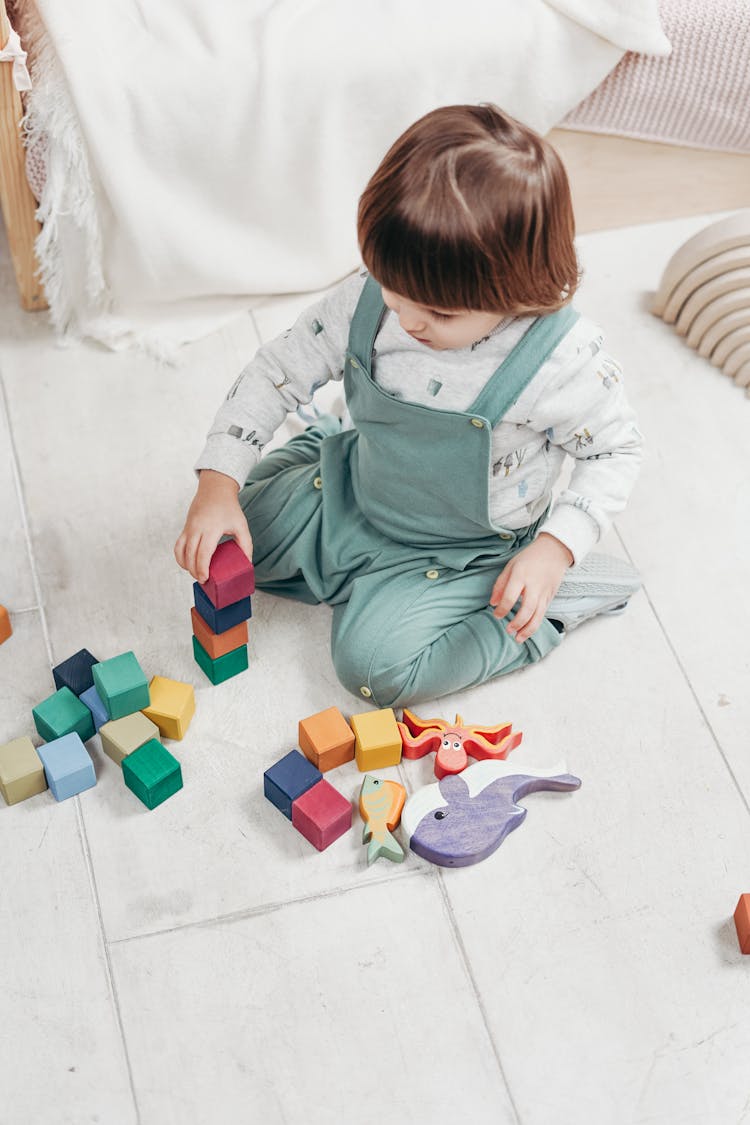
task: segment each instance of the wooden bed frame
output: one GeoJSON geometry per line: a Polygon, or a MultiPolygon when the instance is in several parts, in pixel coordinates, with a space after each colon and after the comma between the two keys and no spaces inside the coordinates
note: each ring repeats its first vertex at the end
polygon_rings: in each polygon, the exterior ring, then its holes
{"type": "MultiPolygon", "coordinates": [[[[25,175],[25,156],[19,124],[23,113],[20,97],[13,82],[11,62],[0,62],[0,206],[3,215],[22,308],[30,310],[47,308],[43,289],[37,275],[38,271],[34,248],[34,243],[40,227],[35,215],[37,205],[25,175]]],[[[5,47],[9,37],[10,27],[5,0],[0,0],[0,46],[5,47]]]]}

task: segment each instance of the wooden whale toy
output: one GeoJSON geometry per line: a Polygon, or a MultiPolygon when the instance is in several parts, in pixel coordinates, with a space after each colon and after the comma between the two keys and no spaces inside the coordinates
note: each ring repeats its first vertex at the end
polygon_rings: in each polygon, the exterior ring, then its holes
{"type": "Polygon", "coordinates": [[[421,788],[406,801],[401,818],[402,833],[415,853],[437,865],[455,867],[472,865],[488,857],[498,848],[508,834],[522,823],[528,811],[516,803],[529,793],[545,790],[563,792],[577,790],[582,780],[566,772],[565,763],[559,763],[550,770],[536,770],[529,767],[519,767],[503,760],[485,760],[472,765],[459,774],[445,776],[439,782],[421,788]]]}

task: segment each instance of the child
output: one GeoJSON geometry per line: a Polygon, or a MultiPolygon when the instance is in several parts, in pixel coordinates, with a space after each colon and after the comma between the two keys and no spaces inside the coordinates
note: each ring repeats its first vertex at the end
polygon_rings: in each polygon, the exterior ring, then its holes
{"type": "Polygon", "coordinates": [[[628,499],[640,464],[641,438],[624,395],[621,368],[603,352],[600,330],[569,307],[579,279],[569,187],[560,159],[547,141],[491,105],[442,107],[421,118],[394,143],[359,200],[358,233],[365,270],[345,280],[305,313],[286,334],[260,349],[228,392],[197,463],[199,485],[174,554],[198,581],[206,580],[210,557],[222,535],[232,535],[255,564],[258,588],[311,603],[332,605],[332,659],[347,689],[381,707],[403,706],[468,687],[540,659],[560,643],[566,630],[597,613],[619,611],[640,583],[631,568],[605,556],[587,556],[628,499]],[[342,376],[353,429],[327,415],[261,460],[261,451],[289,412],[310,401],[317,386],[342,376]],[[575,460],[570,482],[550,511],[551,491],[567,453],[575,460]]]}

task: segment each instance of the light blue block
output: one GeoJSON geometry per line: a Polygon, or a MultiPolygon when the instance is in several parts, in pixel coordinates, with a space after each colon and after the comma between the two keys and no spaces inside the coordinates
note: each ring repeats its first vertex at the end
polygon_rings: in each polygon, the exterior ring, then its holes
{"type": "Polygon", "coordinates": [[[101,725],[109,721],[109,717],[106,708],[99,695],[95,685],[93,685],[78,697],[87,707],[91,713],[93,719],[96,732],[98,732],[101,725]]]}
{"type": "Polygon", "coordinates": [[[96,785],[96,779],[93,762],[78,734],[74,732],[52,741],[43,744],[36,749],[43,764],[48,785],[55,798],[60,802],[96,785]]]}

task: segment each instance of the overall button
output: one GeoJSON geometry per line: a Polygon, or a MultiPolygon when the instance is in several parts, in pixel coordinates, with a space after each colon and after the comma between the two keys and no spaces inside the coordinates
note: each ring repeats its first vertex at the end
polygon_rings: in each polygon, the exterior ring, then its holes
{"type": "Polygon", "coordinates": [[[372,694],[371,690],[366,686],[362,685],[359,690],[361,695],[366,698],[371,698],[372,694]]]}
{"type": "Polygon", "coordinates": [[[316,476],[313,481],[313,486],[318,490],[322,489],[322,479],[320,476],[316,476]]]}
{"type": "Polygon", "coordinates": [[[356,369],[359,369],[359,365],[358,361],[354,358],[350,358],[350,366],[356,369]]]}
{"type": "Polygon", "coordinates": [[[425,572],[425,577],[432,580],[439,578],[439,571],[435,569],[431,569],[425,572]]]}
{"type": "Polygon", "coordinates": [[[477,428],[480,429],[484,428],[484,423],[482,419],[476,418],[471,418],[471,424],[477,428]]]}
{"type": "Polygon", "coordinates": [[[499,538],[506,541],[514,539],[513,533],[506,531],[499,533],[499,538]]]}

